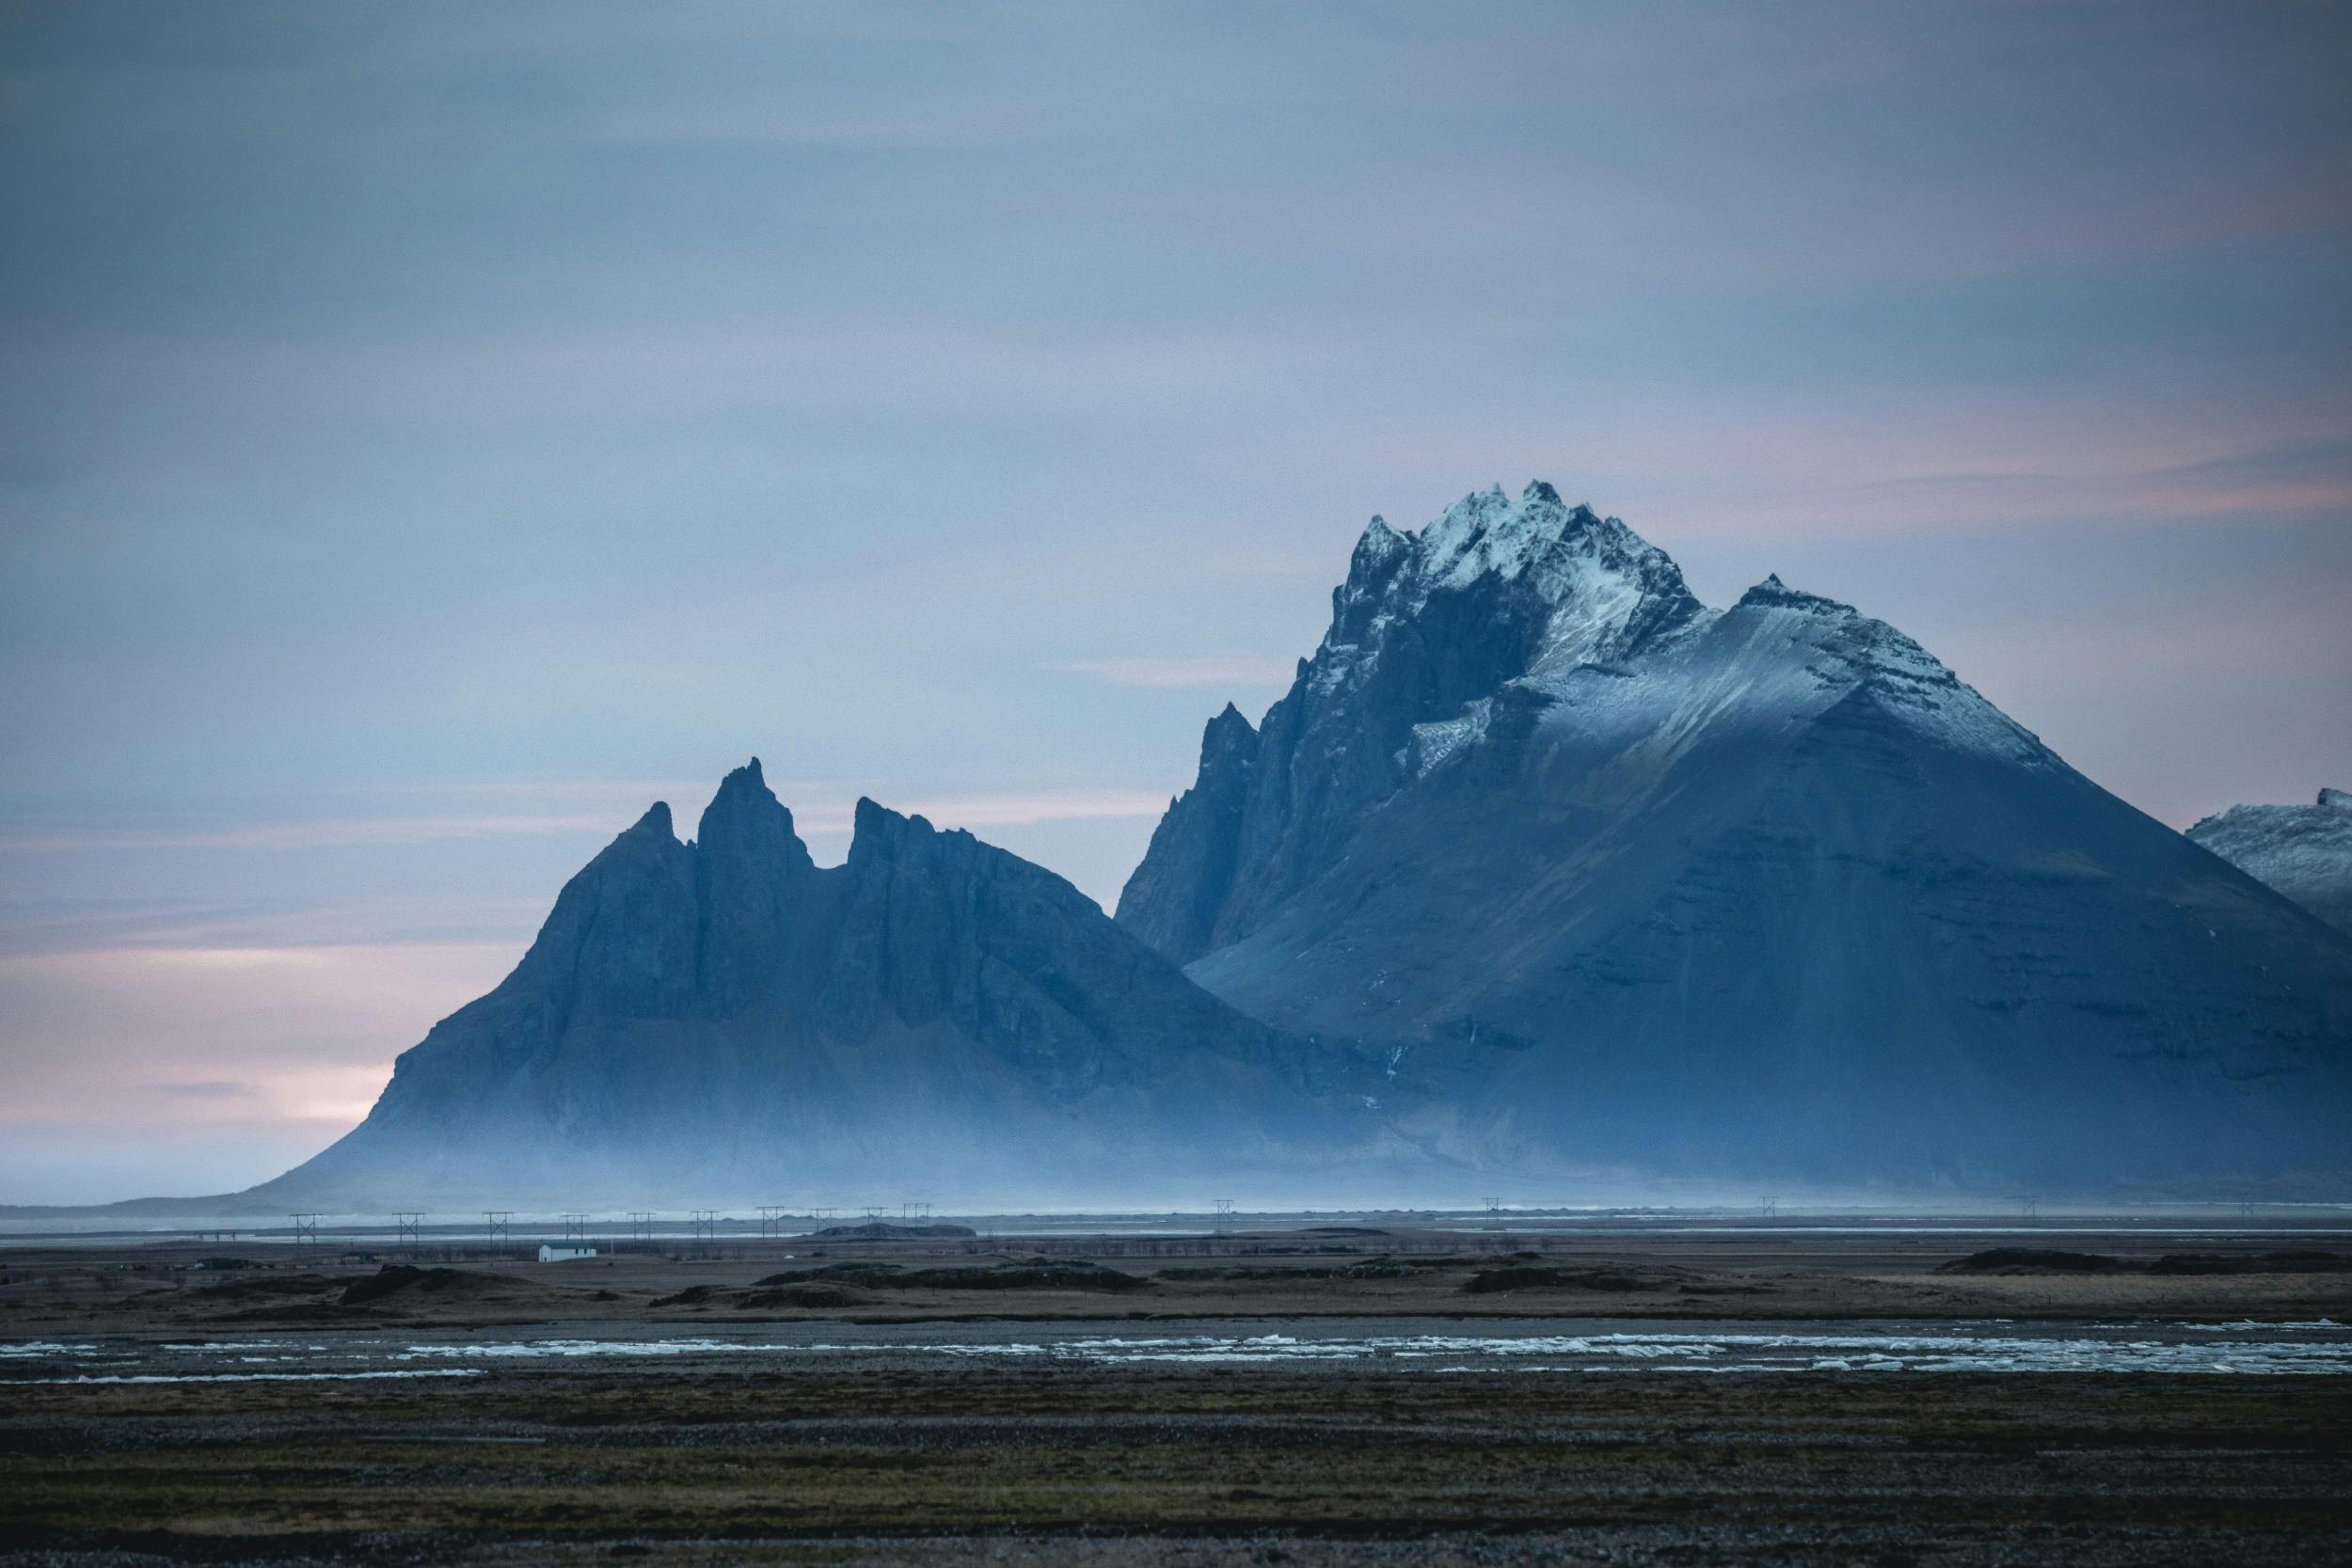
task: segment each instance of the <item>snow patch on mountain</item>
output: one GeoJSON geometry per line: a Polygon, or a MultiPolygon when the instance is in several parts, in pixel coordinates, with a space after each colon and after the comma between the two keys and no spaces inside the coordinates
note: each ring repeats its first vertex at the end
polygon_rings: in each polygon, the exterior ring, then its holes
{"type": "Polygon", "coordinates": [[[1408,776],[1419,779],[1485,736],[1495,705],[1492,698],[1480,698],[1469,704],[1457,718],[1415,725],[1404,759],[1408,776]]]}
{"type": "Polygon", "coordinates": [[[1529,672],[1565,669],[1595,659],[1620,657],[1644,636],[1698,610],[1673,561],[1615,518],[1597,516],[1587,505],[1567,506],[1551,484],[1537,480],[1514,502],[1499,485],[1464,497],[1418,534],[1395,530],[1375,516],[1357,545],[1347,580],[1334,595],[1334,619],[1311,666],[1315,689],[1328,696],[1357,682],[1378,661],[1391,639],[1418,623],[1436,595],[1510,590],[1532,597],[1541,609],[1543,622],[1528,661],[1529,672]]]}
{"type": "Polygon", "coordinates": [[[2352,935],[2352,792],[2323,787],[2314,804],[2299,806],[2261,804],[2240,805],[2198,822],[2187,832],[2193,840],[2348,935],[2352,935]]]}

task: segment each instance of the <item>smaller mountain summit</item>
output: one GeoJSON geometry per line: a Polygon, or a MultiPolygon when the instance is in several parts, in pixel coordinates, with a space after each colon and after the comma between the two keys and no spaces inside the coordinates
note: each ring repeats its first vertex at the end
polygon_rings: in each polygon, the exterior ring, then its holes
{"type": "Polygon", "coordinates": [[[1323,1092],[1322,1076],[1347,1065],[1278,1035],[1202,991],[1059,877],[972,836],[860,800],[846,862],[818,866],[754,759],[724,777],[689,842],[676,837],[669,806],[657,802],[564,886],[536,940],[501,985],[440,1022],[398,1062],[391,1081],[363,1124],[309,1163],[247,1196],[338,1207],[507,1200],[825,1199],[876,1184],[1002,1203],[1043,1193],[1094,1200],[1310,1163],[1368,1130],[1362,1101],[1323,1092]]]}
{"type": "Polygon", "coordinates": [[[2199,822],[2187,831],[2189,838],[2307,910],[2344,934],[2352,937],[2352,791],[2323,787],[2312,805],[2242,804],[2199,822]]]}

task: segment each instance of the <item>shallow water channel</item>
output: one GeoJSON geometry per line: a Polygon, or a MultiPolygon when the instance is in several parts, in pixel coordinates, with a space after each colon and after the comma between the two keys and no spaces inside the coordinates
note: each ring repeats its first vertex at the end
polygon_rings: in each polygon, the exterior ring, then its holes
{"type": "Polygon", "coordinates": [[[502,1369],[596,1362],[601,1370],[695,1367],[787,1370],[963,1364],[1209,1366],[1440,1375],[2132,1372],[2159,1374],[2352,1375],[2352,1327],[2325,1320],[2303,1323],[1736,1322],[1563,1320],[1299,1319],[860,1324],[808,1323],[732,1325],[684,1335],[673,1324],[611,1325],[591,1338],[521,1326],[485,1331],[385,1330],[251,1334],[215,1339],[50,1339],[0,1342],[0,1383],[222,1382],[469,1377],[502,1369]]]}

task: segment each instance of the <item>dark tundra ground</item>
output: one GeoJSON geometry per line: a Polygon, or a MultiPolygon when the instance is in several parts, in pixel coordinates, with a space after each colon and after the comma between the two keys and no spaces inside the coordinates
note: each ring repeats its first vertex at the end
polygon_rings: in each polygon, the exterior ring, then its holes
{"type": "Polygon", "coordinates": [[[130,1244],[0,1252],[0,1562],[1084,1562],[2103,1563],[2352,1561],[2352,1252],[2334,1234],[1937,1233],[1788,1229],[1532,1237],[1329,1230],[1258,1238],[997,1240],[680,1245],[545,1267],[515,1257],[294,1258],[285,1245],[130,1244]],[[199,1254],[258,1266],[183,1270],[199,1254]]]}

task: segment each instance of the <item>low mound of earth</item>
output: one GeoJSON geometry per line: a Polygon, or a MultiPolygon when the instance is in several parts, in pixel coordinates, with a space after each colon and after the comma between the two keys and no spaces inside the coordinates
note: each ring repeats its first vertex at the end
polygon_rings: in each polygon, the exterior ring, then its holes
{"type": "Polygon", "coordinates": [[[873,1305],[873,1292],[1018,1292],[1117,1294],[1150,1289],[1152,1281],[1088,1261],[1033,1259],[979,1266],[911,1267],[882,1262],[847,1262],[772,1274],[742,1287],[703,1283],[650,1302],[655,1309],[825,1311],[873,1305]]]}
{"type": "Polygon", "coordinates": [[[785,1319],[1028,1320],[1527,1317],[1820,1320],[1961,1317],[2211,1323],[2352,1321],[2352,1252],[2327,1231],[2238,1239],[2217,1232],[2187,1242],[2120,1229],[2066,1232],[2067,1251],[2026,1245],[2005,1226],[1963,1238],[1894,1231],[1742,1236],[1664,1233],[1502,1251],[1410,1235],[1338,1254],[1266,1255],[1253,1240],[1096,1238],[1099,1247],[1044,1236],[980,1254],[955,1241],[857,1259],[790,1257],[751,1245],[628,1250],[592,1262],[534,1269],[516,1255],[395,1259],[391,1270],[254,1248],[254,1267],[222,1275],[160,1258],[151,1243],[19,1252],[0,1273],[0,1337],[64,1341],[121,1334],[246,1338],[248,1331],[542,1325],[689,1325],[785,1319]]]}
{"type": "Polygon", "coordinates": [[[246,1278],[185,1290],[148,1291],[116,1304],[120,1308],[158,1309],[176,1321],[218,1323],[358,1324],[489,1311],[504,1316],[559,1312],[580,1302],[618,1300],[612,1291],[588,1292],[512,1276],[437,1267],[388,1264],[374,1274],[357,1276],[302,1273],[246,1278]]]}
{"type": "Polygon", "coordinates": [[[753,1309],[834,1310],[866,1304],[871,1299],[827,1284],[806,1284],[748,1291],[739,1298],[739,1306],[753,1309]]]}
{"type": "Polygon", "coordinates": [[[1704,1276],[1691,1270],[1677,1268],[1639,1268],[1607,1264],[1555,1266],[1516,1260],[1500,1266],[1482,1269],[1462,1283],[1461,1290],[1470,1294],[1486,1294],[1529,1290],[1568,1290],[1613,1293],[1634,1293],[1681,1290],[1700,1284],[1704,1276]]]}
{"type": "Polygon", "coordinates": [[[542,1294],[546,1288],[533,1282],[504,1275],[481,1274],[441,1267],[423,1268],[408,1265],[384,1265],[377,1274],[356,1281],[343,1288],[339,1303],[345,1306],[413,1303],[428,1298],[437,1302],[482,1301],[521,1294],[542,1294]]]}
{"type": "Polygon", "coordinates": [[[1120,1292],[1146,1288],[1150,1281],[1102,1265],[1080,1261],[1036,1259],[974,1267],[907,1267],[885,1263],[842,1263],[813,1270],[780,1273],[755,1282],[757,1289],[818,1284],[850,1285],[874,1290],[1025,1291],[1068,1291],[1120,1292]]]}
{"type": "Polygon", "coordinates": [[[2248,1275],[2352,1273],[2352,1256],[2319,1250],[2288,1250],[2233,1254],[2167,1254],[2145,1263],[2106,1255],[2042,1248],[2004,1247],[1974,1253],[1940,1265],[1935,1272],[1946,1275],[2114,1275],[2138,1273],[2153,1275],[2248,1275]]]}
{"type": "Polygon", "coordinates": [[[109,1303],[111,1311],[123,1314],[160,1311],[175,1321],[217,1323],[328,1323],[372,1316],[364,1311],[344,1307],[339,1298],[346,1281],[309,1273],[242,1279],[190,1289],[147,1291],[109,1303]]]}
{"type": "Polygon", "coordinates": [[[651,1308],[706,1310],[712,1308],[768,1310],[826,1310],[866,1305],[870,1299],[830,1283],[795,1284],[777,1289],[745,1289],[711,1284],[695,1285],[673,1294],[655,1298],[649,1305],[651,1308]]]}
{"type": "Polygon", "coordinates": [[[971,1227],[948,1223],[913,1225],[888,1222],[875,1222],[866,1224],[833,1226],[818,1229],[812,1234],[818,1239],[845,1240],[956,1239],[976,1237],[977,1232],[971,1227]]]}
{"type": "Polygon", "coordinates": [[[1462,1266],[1462,1259],[1441,1258],[1406,1260],[1379,1258],[1353,1263],[1282,1265],[1178,1266],[1158,1270],[1156,1279],[1172,1282],[1289,1282],[1306,1280],[1404,1278],[1438,1274],[1462,1266]]]}
{"type": "Polygon", "coordinates": [[[198,1287],[183,1293],[188,1303],[219,1307],[243,1307],[274,1300],[317,1295],[336,1289],[340,1282],[326,1275],[307,1273],[240,1279],[221,1284],[198,1287]]]}
{"type": "Polygon", "coordinates": [[[2025,1274],[2046,1273],[2082,1274],[2127,1272],[2136,1266],[2123,1259],[2108,1256],[2062,1250],[2023,1247],[2003,1247],[1980,1251],[1942,1264],[1935,1271],[1940,1274],[2025,1274]]]}

